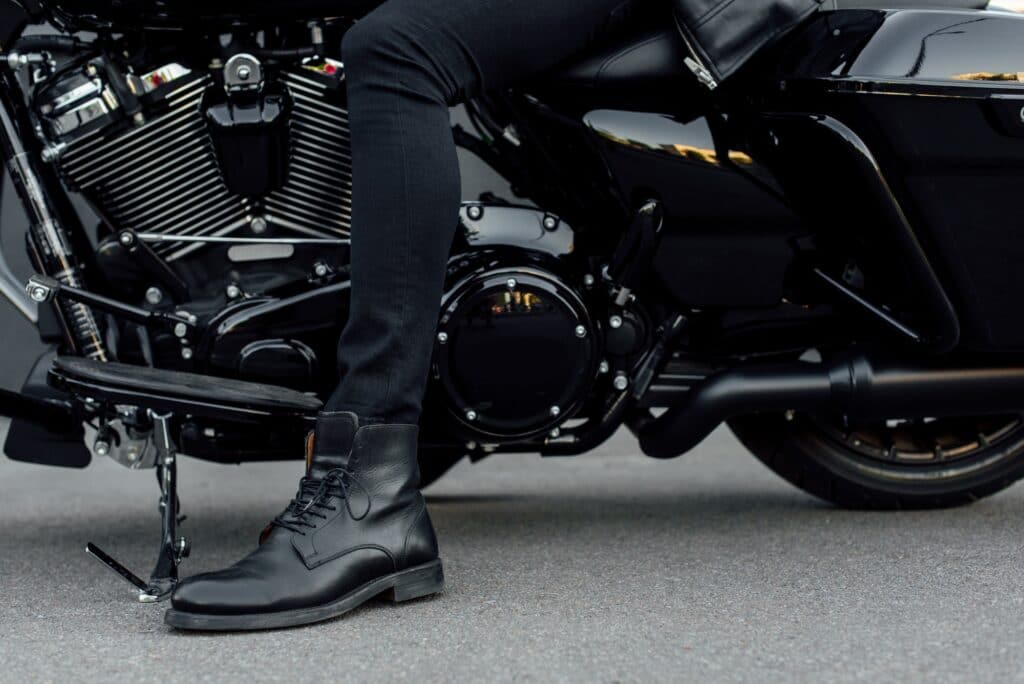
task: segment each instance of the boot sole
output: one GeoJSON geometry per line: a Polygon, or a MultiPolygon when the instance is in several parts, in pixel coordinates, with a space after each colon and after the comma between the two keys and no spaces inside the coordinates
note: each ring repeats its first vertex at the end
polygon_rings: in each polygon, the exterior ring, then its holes
{"type": "Polygon", "coordinates": [[[362,605],[378,596],[396,603],[412,600],[440,593],[444,586],[444,576],[441,559],[376,579],[329,603],[321,606],[268,613],[238,614],[201,614],[169,609],[165,613],[165,624],[178,629],[198,631],[247,631],[272,629],[312,624],[338,617],[362,605]]]}

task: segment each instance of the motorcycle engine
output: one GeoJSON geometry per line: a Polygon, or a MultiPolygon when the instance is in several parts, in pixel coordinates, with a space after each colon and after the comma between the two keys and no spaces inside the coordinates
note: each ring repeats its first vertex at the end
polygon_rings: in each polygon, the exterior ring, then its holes
{"type": "MultiPolygon", "coordinates": [[[[36,92],[34,106],[51,143],[49,149],[70,188],[81,192],[113,231],[133,230],[185,281],[194,295],[224,290],[229,282],[209,282],[216,273],[247,292],[263,291],[309,273],[315,260],[331,252],[331,242],[305,248],[297,238],[335,240],[334,253],[341,253],[350,228],[351,174],[342,69],[339,63],[322,59],[266,75],[257,59],[243,55],[226,63],[223,72],[193,71],[173,62],[138,76],[111,73],[107,60],[98,56],[52,79],[36,92]],[[237,86],[237,99],[225,103],[224,91],[237,86]],[[223,238],[258,238],[262,242],[228,241],[223,238]]],[[[133,290],[135,274],[117,273],[131,266],[113,264],[108,277],[125,276],[123,286],[133,290]]],[[[99,259],[117,253],[114,245],[101,245],[99,259]]],[[[153,283],[147,283],[135,296],[140,297],[153,283]]]]}
{"type": "Polygon", "coordinates": [[[135,331],[121,327],[117,356],[164,367],[205,368],[210,372],[309,390],[329,382],[336,338],[330,301],[321,309],[322,319],[309,312],[285,311],[259,328],[221,333],[214,326],[235,312],[332,284],[347,264],[351,211],[351,171],[342,64],[329,59],[311,58],[270,71],[253,55],[238,54],[207,69],[192,69],[174,62],[133,75],[102,56],[81,58],[58,70],[35,89],[32,105],[49,143],[45,152],[72,191],[78,191],[101,219],[95,257],[102,278],[120,300],[157,310],[174,310],[194,318],[211,336],[188,341],[160,332],[138,343],[135,331]],[[283,325],[289,338],[277,339],[283,325]]]}

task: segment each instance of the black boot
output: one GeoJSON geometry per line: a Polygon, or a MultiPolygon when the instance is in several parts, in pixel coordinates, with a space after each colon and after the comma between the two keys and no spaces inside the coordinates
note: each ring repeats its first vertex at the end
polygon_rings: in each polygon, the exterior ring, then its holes
{"type": "Polygon", "coordinates": [[[302,480],[297,497],[273,523],[260,548],[227,570],[195,576],[182,582],[175,591],[164,621],[175,628],[199,630],[252,630],[301,625],[336,617],[380,595],[397,602],[441,592],[444,581],[434,530],[418,487],[417,426],[408,425],[360,425],[352,413],[324,413],[318,418],[307,477],[302,480]]]}

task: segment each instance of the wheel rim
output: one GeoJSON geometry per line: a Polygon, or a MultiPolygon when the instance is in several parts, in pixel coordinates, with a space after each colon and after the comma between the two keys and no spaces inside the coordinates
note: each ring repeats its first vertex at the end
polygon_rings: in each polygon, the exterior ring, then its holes
{"type": "Polygon", "coordinates": [[[831,440],[871,461],[906,466],[932,466],[962,462],[988,452],[994,447],[1013,438],[1024,424],[1020,416],[985,416],[974,417],[888,421],[845,427],[827,420],[811,419],[816,427],[831,440]]]}

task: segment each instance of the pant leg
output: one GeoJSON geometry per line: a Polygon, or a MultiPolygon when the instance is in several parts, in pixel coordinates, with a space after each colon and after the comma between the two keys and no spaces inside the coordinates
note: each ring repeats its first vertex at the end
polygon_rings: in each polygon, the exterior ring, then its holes
{"type": "Polygon", "coordinates": [[[447,107],[483,91],[507,86],[558,64],[578,52],[620,18],[634,0],[388,0],[348,31],[342,46],[347,82],[353,167],[352,310],[337,351],[343,380],[327,404],[331,410],[350,410],[366,418],[399,423],[418,423],[428,373],[447,259],[457,225],[461,191],[458,162],[447,107]]]}

